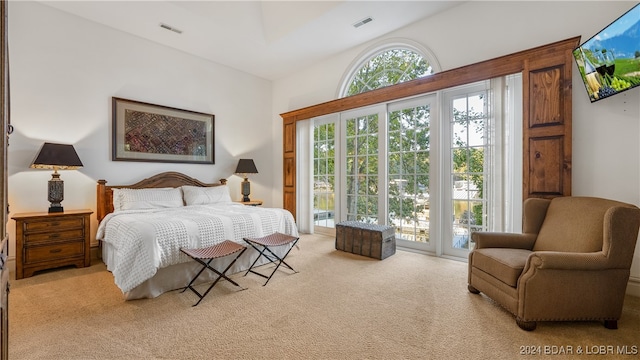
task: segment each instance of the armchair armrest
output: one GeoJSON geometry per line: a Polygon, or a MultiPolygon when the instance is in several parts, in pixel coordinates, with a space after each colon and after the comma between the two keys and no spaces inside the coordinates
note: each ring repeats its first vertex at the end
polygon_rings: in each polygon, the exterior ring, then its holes
{"type": "Polygon", "coordinates": [[[475,248],[506,248],[525,249],[529,250],[533,248],[537,235],[537,234],[504,233],[499,232],[475,232],[470,236],[475,242],[475,248]]]}
{"type": "Polygon", "coordinates": [[[573,270],[602,270],[616,268],[612,264],[610,260],[602,251],[586,253],[565,252],[545,251],[536,251],[531,254],[523,272],[526,272],[528,268],[533,267],[540,269],[573,270]]]}

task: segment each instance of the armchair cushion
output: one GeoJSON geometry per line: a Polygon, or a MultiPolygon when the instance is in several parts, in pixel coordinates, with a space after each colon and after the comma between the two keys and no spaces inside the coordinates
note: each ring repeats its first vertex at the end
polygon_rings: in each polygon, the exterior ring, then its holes
{"type": "Polygon", "coordinates": [[[518,279],[524,268],[528,258],[533,252],[523,249],[495,248],[475,249],[475,254],[472,258],[472,266],[487,273],[492,275],[504,283],[512,287],[516,287],[518,279]]]}
{"type": "MultiPolygon", "coordinates": [[[[549,206],[533,250],[540,251],[583,252],[594,252],[602,250],[604,230],[604,220],[606,211],[616,203],[605,199],[586,197],[560,197],[554,199],[549,206]]],[[[620,203],[620,205],[628,205],[620,203]]]]}

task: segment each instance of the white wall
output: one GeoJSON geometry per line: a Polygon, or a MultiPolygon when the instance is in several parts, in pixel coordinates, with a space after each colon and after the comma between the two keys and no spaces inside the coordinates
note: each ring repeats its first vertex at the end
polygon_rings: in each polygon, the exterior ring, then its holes
{"type": "MultiPolygon", "coordinates": [[[[385,39],[404,38],[421,43],[435,54],[443,70],[451,69],[576,36],[582,36],[583,42],[635,5],[636,1],[540,2],[468,2],[431,18],[413,24],[380,39],[330,58],[299,73],[275,82],[273,88],[274,130],[281,132],[281,119],[278,114],[335,99],[343,75],[354,60],[366,49],[385,39]]],[[[591,105],[574,64],[573,92],[573,194],[605,197],[640,205],[640,89],[631,90],[624,94],[591,105]]],[[[630,291],[640,297],[640,246],[636,246],[630,291]]],[[[274,156],[280,155],[281,136],[274,150],[274,156]]],[[[282,178],[275,180],[275,189],[282,189],[282,178]]]]}
{"type": "MultiPolygon", "coordinates": [[[[35,2],[9,2],[9,29],[11,96],[11,121],[16,130],[9,140],[9,191],[10,215],[21,212],[48,211],[47,182],[51,177],[51,171],[28,168],[44,141],[73,144],[85,167],[77,171],[60,171],[65,184],[65,198],[62,203],[65,209],[89,208],[95,211],[96,181],[104,178],[112,185],[132,183],[162,171],[178,171],[206,182],[215,182],[221,178],[228,178],[233,199],[240,199],[240,177],[232,174],[240,157],[254,158],[259,174],[250,177],[252,185],[252,198],[263,199],[267,207],[272,204],[273,179],[282,173],[271,165],[271,123],[272,103],[271,82],[82,19],[35,2]],[[153,103],[215,115],[215,165],[111,161],[111,96],[153,103]]],[[[11,258],[15,255],[14,221],[9,220],[11,258]]],[[[94,213],[92,231],[94,236],[97,224],[94,213]]]]}

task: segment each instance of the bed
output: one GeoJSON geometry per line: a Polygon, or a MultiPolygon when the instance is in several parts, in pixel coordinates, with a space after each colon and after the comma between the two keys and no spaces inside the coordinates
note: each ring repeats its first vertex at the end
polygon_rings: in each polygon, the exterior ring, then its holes
{"type": "MultiPolygon", "coordinates": [[[[107,180],[99,180],[97,184],[97,217],[99,224],[95,238],[100,241],[102,258],[126,300],[157,297],[165,292],[185,287],[201,266],[180,251],[180,247],[195,248],[207,247],[228,240],[245,245],[243,238],[264,236],[276,232],[299,236],[293,215],[285,209],[248,206],[231,201],[225,178],[218,183],[206,183],[177,172],[164,172],[130,185],[107,185],[107,180]]],[[[229,274],[246,270],[259,254],[250,248],[230,267],[229,274]]],[[[221,258],[211,263],[218,268],[225,268],[233,259],[221,258]]],[[[199,278],[199,282],[212,281],[215,277],[212,272],[204,272],[199,278]]],[[[284,246],[276,251],[283,255],[288,249],[284,246]]],[[[259,259],[259,264],[264,263],[266,259],[259,259]]]]}

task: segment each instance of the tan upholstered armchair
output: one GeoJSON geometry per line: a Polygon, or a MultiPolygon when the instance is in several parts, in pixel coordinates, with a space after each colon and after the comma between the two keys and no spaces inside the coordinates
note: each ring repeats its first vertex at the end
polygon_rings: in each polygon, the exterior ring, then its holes
{"type": "Polygon", "coordinates": [[[518,326],[525,330],[534,330],[538,321],[578,321],[582,320],[603,321],[606,328],[615,329],[622,312],[624,298],[640,224],[640,209],[633,205],[605,199],[588,197],[559,197],[551,200],[534,198],[527,199],[523,206],[523,234],[480,232],[471,234],[476,246],[469,256],[468,290],[473,293],[484,293],[515,315],[518,326]]]}

